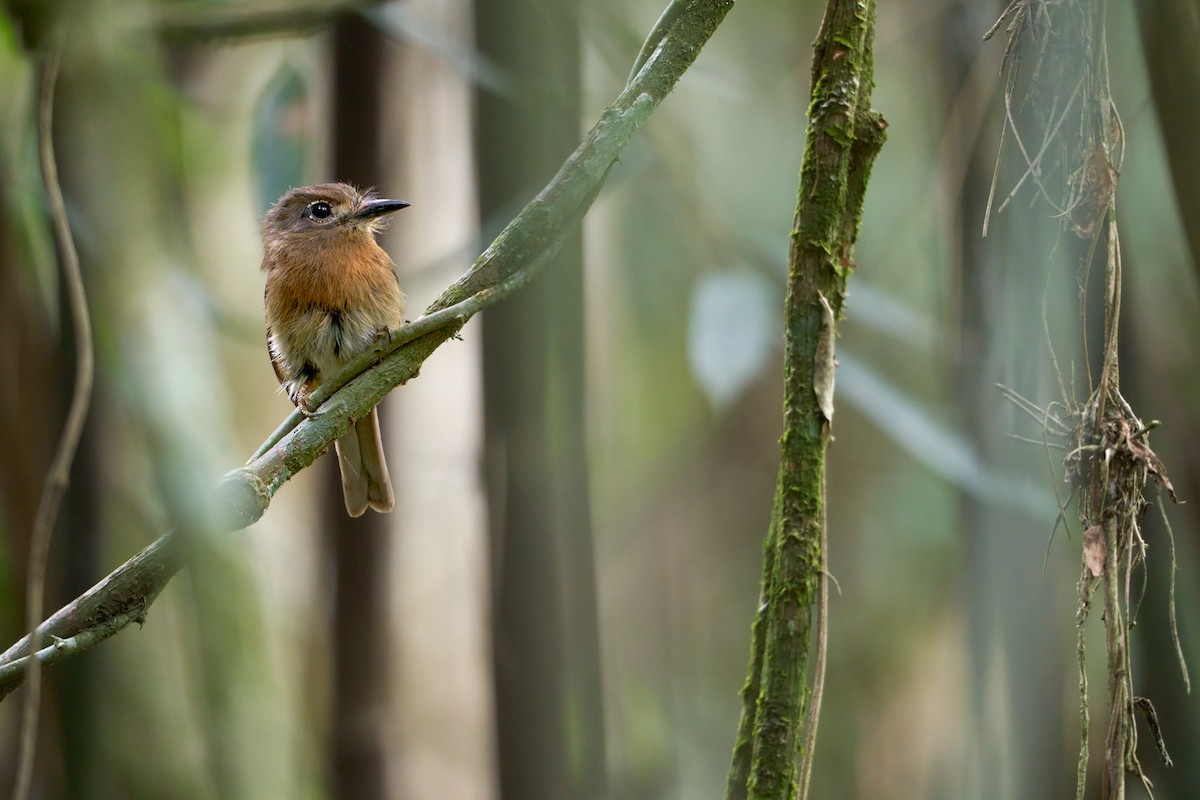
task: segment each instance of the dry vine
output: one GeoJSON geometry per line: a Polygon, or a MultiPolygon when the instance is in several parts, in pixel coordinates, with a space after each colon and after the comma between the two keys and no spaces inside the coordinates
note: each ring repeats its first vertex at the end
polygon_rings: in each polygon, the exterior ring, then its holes
{"type": "MultiPolygon", "coordinates": [[[[1144,563],[1147,550],[1141,524],[1147,505],[1144,492],[1151,476],[1174,501],[1175,495],[1163,465],[1150,446],[1149,433],[1158,423],[1144,424],[1121,394],[1117,347],[1120,316],[1122,264],[1114,198],[1125,148],[1124,130],[1110,94],[1106,45],[1104,0],[1012,0],[986,38],[1004,27],[1009,37],[1003,60],[1005,121],[983,232],[987,235],[1005,141],[1011,136],[1023,159],[1024,172],[995,211],[1001,212],[1028,182],[1061,223],[1062,230],[1090,243],[1077,268],[1081,331],[1086,331],[1088,278],[1097,264],[1104,265],[1104,332],[1099,379],[1087,376],[1088,398],[1081,402],[1068,390],[1052,346],[1050,350],[1063,398],[1042,408],[1006,388],[1006,396],[1039,422],[1048,454],[1052,445],[1067,451],[1062,463],[1070,492],[1054,525],[1065,520],[1065,508],[1074,497],[1083,531],[1081,576],[1078,583],[1077,643],[1080,701],[1080,744],[1076,796],[1082,800],[1086,789],[1089,715],[1084,630],[1096,588],[1102,588],[1109,709],[1102,787],[1103,798],[1123,798],[1125,772],[1137,775],[1149,793],[1152,788],[1138,760],[1135,711],[1142,711],[1164,763],[1171,764],[1149,699],[1135,695],[1128,641],[1138,599],[1134,595],[1134,569],[1144,563]]],[[[1177,642],[1185,682],[1188,674],[1177,642]]],[[[1171,586],[1171,616],[1174,620],[1174,590],[1171,586]]]]}

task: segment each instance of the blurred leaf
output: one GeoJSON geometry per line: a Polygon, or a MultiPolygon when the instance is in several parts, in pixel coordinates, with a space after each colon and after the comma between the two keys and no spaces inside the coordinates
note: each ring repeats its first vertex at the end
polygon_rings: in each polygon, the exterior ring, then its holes
{"type": "Polygon", "coordinates": [[[1001,473],[983,461],[969,438],[938,418],[935,412],[889,381],[876,370],[842,351],[839,355],[838,398],[847,402],[873,422],[883,434],[918,461],[949,482],[985,502],[1017,508],[1036,517],[1048,517],[1056,514],[1056,504],[1044,480],[1037,482],[1037,477],[1001,473]]]}
{"type": "Polygon", "coordinates": [[[779,315],[777,288],[768,280],[753,271],[706,273],[696,284],[691,304],[687,345],[689,362],[693,373],[715,407],[721,409],[727,407],[767,364],[777,342],[775,322],[779,315]]]}

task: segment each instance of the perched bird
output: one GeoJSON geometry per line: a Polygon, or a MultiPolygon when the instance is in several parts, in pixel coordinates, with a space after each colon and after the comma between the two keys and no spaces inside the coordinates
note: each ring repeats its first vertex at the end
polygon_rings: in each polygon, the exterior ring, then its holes
{"type": "MultiPolygon", "coordinates": [[[[405,303],[392,260],[375,240],[386,216],[410,205],[403,201],[382,199],[344,183],[327,183],[290,190],[268,211],[263,223],[266,322],[268,349],[276,375],[294,403],[306,412],[309,393],[353,358],[373,346],[379,336],[402,323],[405,303]]],[[[361,516],[368,507],[380,512],[392,511],[394,498],[381,441],[376,408],[357,422],[336,444],[346,507],[350,516],[361,516]]]]}

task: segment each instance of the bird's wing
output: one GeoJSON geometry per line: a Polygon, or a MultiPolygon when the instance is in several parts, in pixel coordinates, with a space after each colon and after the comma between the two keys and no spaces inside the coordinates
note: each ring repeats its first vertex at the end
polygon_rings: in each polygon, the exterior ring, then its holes
{"type": "Polygon", "coordinates": [[[281,370],[280,356],[273,345],[271,328],[268,326],[266,330],[267,347],[273,369],[278,379],[281,384],[286,383],[288,379],[281,370]]]}

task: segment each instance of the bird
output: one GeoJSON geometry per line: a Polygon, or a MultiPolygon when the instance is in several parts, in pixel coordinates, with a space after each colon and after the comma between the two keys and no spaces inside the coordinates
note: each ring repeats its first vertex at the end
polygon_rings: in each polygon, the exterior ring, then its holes
{"type": "MultiPolygon", "coordinates": [[[[391,258],[375,239],[391,214],[411,205],[404,201],[379,198],[373,190],[364,191],[346,183],[335,182],[290,189],[268,210],[262,225],[265,317],[268,351],[276,376],[294,404],[309,416],[308,398],[312,391],[402,322],[406,301],[391,258]]],[[[373,409],[335,443],[346,509],[350,516],[359,517],[369,508],[385,514],[394,508],[394,497],[381,440],[377,409],[373,409]]]]}

